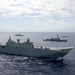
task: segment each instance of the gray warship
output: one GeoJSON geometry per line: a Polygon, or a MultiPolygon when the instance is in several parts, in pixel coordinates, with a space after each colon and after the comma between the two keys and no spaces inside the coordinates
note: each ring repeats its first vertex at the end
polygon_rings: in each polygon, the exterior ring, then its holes
{"type": "Polygon", "coordinates": [[[54,59],[52,60],[61,59],[59,58],[63,59],[64,56],[74,48],[72,47],[45,47],[41,46],[37,47],[39,46],[34,46],[33,42],[30,42],[30,41],[29,37],[26,42],[24,42],[20,43],[20,39],[17,39],[17,42],[11,40],[11,37],[9,37],[9,38],[5,45],[0,45],[0,53],[2,53],[12,55],[16,55],[30,57],[43,58],[54,59]]]}
{"type": "Polygon", "coordinates": [[[47,41],[58,42],[67,42],[67,39],[60,39],[58,35],[57,36],[56,38],[44,39],[43,40],[43,41],[47,41]]]}

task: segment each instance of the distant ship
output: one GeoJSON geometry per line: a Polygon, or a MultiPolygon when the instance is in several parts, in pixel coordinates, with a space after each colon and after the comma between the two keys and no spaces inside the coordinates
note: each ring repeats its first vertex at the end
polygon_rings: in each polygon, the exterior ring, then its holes
{"type": "Polygon", "coordinates": [[[60,36],[63,37],[70,37],[67,35],[62,35],[64,36],[60,36]]]}
{"type": "Polygon", "coordinates": [[[32,41],[31,43],[29,37],[26,42],[20,43],[20,39],[17,39],[17,42],[11,40],[11,37],[9,37],[8,42],[7,40],[6,45],[0,45],[0,53],[2,53],[12,55],[17,55],[31,57],[42,58],[46,58],[53,59],[54,60],[62,58],[61,59],[67,54],[67,53],[73,49],[73,47],[52,47],[54,48],[50,47],[46,47],[40,46],[39,47],[35,46],[34,45],[32,41]]]}
{"type": "Polygon", "coordinates": [[[14,35],[17,36],[23,36],[25,35],[19,34],[14,35]]]}
{"type": "Polygon", "coordinates": [[[47,39],[43,39],[43,41],[47,41],[58,42],[67,42],[67,39],[60,39],[58,35],[57,34],[57,38],[53,38],[47,39]]]}

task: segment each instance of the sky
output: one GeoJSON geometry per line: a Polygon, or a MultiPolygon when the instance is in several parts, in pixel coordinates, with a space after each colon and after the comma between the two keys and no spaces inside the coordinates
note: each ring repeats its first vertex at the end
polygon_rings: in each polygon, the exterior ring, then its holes
{"type": "Polygon", "coordinates": [[[0,0],[0,32],[75,32],[75,0],[0,0]]]}

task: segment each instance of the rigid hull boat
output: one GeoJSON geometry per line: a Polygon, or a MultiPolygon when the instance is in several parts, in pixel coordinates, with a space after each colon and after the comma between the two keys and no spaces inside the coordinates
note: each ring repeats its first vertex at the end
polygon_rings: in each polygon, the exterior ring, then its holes
{"type": "Polygon", "coordinates": [[[54,60],[59,58],[63,58],[69,51],[73,49],[73,47],[61,47],[63,48],[59,47],[61,48],[57,47],[52,47],[54,48],[48,47],[41,47],[43,46],[38,47],[33,45],[33,42],[30,42],[30,39],[27,39],[27,41],[22,43],[20,43],[20,39],[17,39],[17,42],[11,40],[11,36],[8,40],[8,42],[6,42],[6,45],[0,45],[0,53],[3,53],[11,55],[15,55],[26,56],[31,57],[44,58],[54,59],[54,60]]]}

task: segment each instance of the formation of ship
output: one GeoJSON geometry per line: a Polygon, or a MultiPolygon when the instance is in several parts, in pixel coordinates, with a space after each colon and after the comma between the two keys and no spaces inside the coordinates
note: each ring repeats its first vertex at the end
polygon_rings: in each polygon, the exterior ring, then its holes
{"type": "Polygon", "coordinates": [[[40,46],[38,47],[33,44],[33,42],[31,42],[29,38],[28,38],[26,42],[24,42],[20,43],[20,39],[17,39],[17,42],[11,40],[11,37],[9,37],[9,38],[5,45],[0,45],[0,53],[2,53],[12,55],[17,55],[31,57],[42,58],[46,58],[53,59],[54,60],[62,58],[61,59],[67,54],[67,53],[73,49],[73,47],[46,47],[40,46]]]}
{"type": "Polygon", "coordinates": [[[43,40],[43,41],[47,41],[58,42],[67,42],[67,39],[60,39],[58,35],[57,36],[56,38],[44,39],[43,40]]]}

